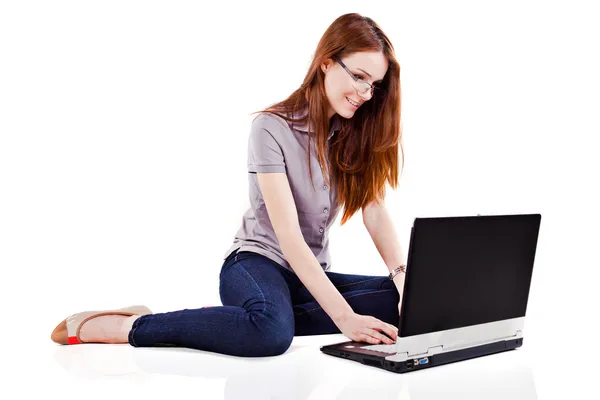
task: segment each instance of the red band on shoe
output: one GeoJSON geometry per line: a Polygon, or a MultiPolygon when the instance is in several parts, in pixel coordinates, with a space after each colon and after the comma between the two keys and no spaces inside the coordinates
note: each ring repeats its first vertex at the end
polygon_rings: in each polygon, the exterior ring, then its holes
{"type": "Polygon", "coordinates": [[[68,344],[72,345],[73,344],[81,344],[81,343],[77,338],[76,336],[71,336],[69,337],[68,338],[68,344]]]}

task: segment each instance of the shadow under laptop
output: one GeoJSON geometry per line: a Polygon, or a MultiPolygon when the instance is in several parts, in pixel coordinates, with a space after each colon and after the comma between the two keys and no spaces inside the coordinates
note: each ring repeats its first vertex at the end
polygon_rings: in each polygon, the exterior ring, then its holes
{"type": "Polygon", "coordinates": [[[156,374],[226,380],[224,387],[224,399],[262,399],[266,398],[311,399],[331,398],[342,399],[431,399],[442,397],[446,399],[520,399],[529,400],[537,398],[532,370],[528,365],[522,362],[516,366],[513,358],[490,360],[498,355],[480,358],[400,375],[387,371],[335,358],[322,363],[318,362],[321,356],[315,346],[293,346],[282,356],[258,358],[242,358],[182,348],[134,348],[126,344],[118,345],[89,344],[81,346],[58,346],[54,354],[55,360],[71,374],[94,379],[122,379],[140,381],[152,381],[156,374]]]}

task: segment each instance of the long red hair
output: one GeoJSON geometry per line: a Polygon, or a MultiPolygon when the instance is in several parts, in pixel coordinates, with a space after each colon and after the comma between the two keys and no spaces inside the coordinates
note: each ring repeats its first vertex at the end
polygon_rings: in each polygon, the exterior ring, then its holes
{"type": "Polygon", "coordinates": [[[404,153],[402,148],[400,67],[395,57],[393,46],[388,38],[373,20],[357,13],[341,15],[326,30],[319,42],[312,62],[301,86],[286,99],[254,113],[271,113],[293,123],[306,123],[309,128],[307,160],[312,182],[312,170],[310,166],[310,144],[313,137],[316,142],[317,159],[326,182],[330,182],[329,177],[333,180],[339,204],[344,206],[341,226],[360,209],[373,201],[379,202],[385,197],[386,181],[393,189],[399,185],[399,147],[402,154],[402,170],[404,166],[404,153]],[[329,122],[327,116],[328,102],[324,85],[324,74],[320,67],[325,60],[363,51],[382,52],[388,61],[388,69],[372,98],[361,106],[350,119],[341,118],[341,129],[332,139],[328,151],[329,122]],[[307,116],[297,119],[290,117],[304,109],[308,110],[307,116]],[[316,132],[310,132],[311,123],[316,132]],[[327,167],[332,168],[328,174],[327,167]]]}

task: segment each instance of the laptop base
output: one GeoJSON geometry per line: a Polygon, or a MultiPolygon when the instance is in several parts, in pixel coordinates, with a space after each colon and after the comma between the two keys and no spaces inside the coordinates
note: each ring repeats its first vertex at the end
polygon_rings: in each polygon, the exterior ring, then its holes
{"type": "Polygon", "coordinates": [[[503,340],[496,342],[448,352],[435,354],[427,357],[419,357],[400,362],[390,361],[385,358],[390,354],[372,351],[355,347],[355,350],[349,350],[345,347],[350,344],[357,346],[361,345],[370,346],[372,345],[367,343],[349,342],[340,343],[321,347],[320,350],[324,353],[333,356],[351,360],[397,373],[405,373],[451,363],[512,350],[522,346],[523,337],[511,340],[503,340]]]}

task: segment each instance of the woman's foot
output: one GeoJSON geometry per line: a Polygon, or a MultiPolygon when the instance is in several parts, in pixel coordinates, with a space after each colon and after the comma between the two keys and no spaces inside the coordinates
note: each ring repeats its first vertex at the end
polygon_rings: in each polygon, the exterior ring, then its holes
{"type": "Polygon", "coordinates": [[[85,311],[74,314],[65,319],[55,327],[51,335],[51,340],[58,344],[67,345],[86,343],[124,343],[128,342],[128,334],[135,320],[140,316],[152,314],[152,311],[147,307],[143,305],[133,305],[124,308],[108,310],[94,311],[85,311]],[[79,333],[85,324],[84,335],[86,340],[82,340],[79,333]]]}
{"type": "Polygon", "coordinates": [[[123,343],[128,343],[128,335],[134,322],[140,315],[125,316],[123,315],[103,315],[91,319],[83,323],[80,329],[79,336],[82,342],[108,343],[112,344],[123,343]]]}

